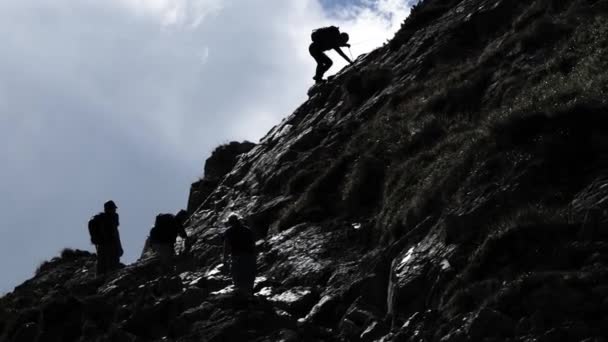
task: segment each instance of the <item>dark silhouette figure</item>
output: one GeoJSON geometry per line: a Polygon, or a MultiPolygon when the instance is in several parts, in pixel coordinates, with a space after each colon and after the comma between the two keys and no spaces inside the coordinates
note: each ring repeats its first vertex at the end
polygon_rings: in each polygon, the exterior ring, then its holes
{"type": "Polygon", "coordinates": [[[110,200],[104,204],[104,212],[95,215],[89,222],[88,227],[91,238],[91,242],[95,245],[97,253],[97,275],[103,275],[120,267],[120,258],[123,254],[118,228],[119,224],[119,216],[116,211],[117,207],[115,203],[110,200]]]}
{"type": "Polygon", "coordinates": [[[182,210],[177,214],[160,214],[156,217],[154,227],[151,229],[149,239],[150,246],[159,257],[163,264],[168,264],[172,263],[175,256],[175,243],[178,236],[182,237],[186,242],[186,251],[188,248],[188,236],[184,229],[184,225],[189,216],[185,210],[182,210]]]}
{"type": "Polygon", "coordinates": [[[333,62],[324,52],[332,49],[334,50],[347,61],[351,64],[354,64],[349,58],[339,47],[351,47],[348,43],[349,37],[348,33],[341,33],[338,27],[331,26],[314,30],[311,35],[312,43],[309,47],[309,51],[311,55],[317,63],[316,73],[313,79],[318,83],[323,80],[323,74],[332,66],[333,62]]]}
{"type": "Polygon", "coordinates": [[[224,266],[226,270],[230,270],[237,295],[252,296],[256,272],[256,264],[255,241],[253,233],[248,227],[246,227],[236,215],[231,215],[226,223],[228,228],[224,233],[224,266]],[[231,262],[229,265],[228,255],[231,254],[231,262]]]}

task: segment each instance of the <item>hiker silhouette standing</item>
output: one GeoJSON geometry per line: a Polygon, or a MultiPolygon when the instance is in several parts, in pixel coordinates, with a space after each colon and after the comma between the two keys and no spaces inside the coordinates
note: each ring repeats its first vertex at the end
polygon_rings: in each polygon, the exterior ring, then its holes
{"type": "Polygon", "coordinates": [[[332,67],[333,62],[324,52],[333,49],[348,62],[353,65],[352,60],[339,48],[344,47],[351,47],[348,43],[349,37],[348,33],[341,33],[338,27],[332,26],[315,29],[311,35],[312,42],[309,48],[310,55],[314,58],[317,63],[316,72],[313,79],[318,83],[323,81],[323,74],[332,67]]]}
{"type": "Polygon", "coordinates": [[[253,290],[256,273],[256,264],[255,239],[252,231],[242,223],[238,216],[233,214],[229,218],[226,224],[228,228],[224,233],[224,266],[225,270],[230,270],[237,295],[242,295],[249,296],[253,295],[253,290]],[[230,264],[228,258],[229,253],[231,256],[230,264]]]}
{"type": "Polygon", "coordinates": [[[119,223],[119,216],[116,211],[117,205],[111,200],[104,204],[104,212],[95,215],[88,223],[88,227],[92,243],[95,245],[97,253],[97,275],[102,275],[114,270],[120,268],[120,258],[123,254],[123,250],[118,229],[119,223]]]}

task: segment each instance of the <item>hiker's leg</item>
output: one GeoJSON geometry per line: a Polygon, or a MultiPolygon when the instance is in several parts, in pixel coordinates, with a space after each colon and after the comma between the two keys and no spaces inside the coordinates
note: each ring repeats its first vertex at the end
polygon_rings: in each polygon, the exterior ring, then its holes
{"type": "Polygon", "coordinates": [[[240,282],[241,268],[240,258],[238,256],[232,255],[231,259],[231,263],[230,270],[233,283],[235,290],[239,289],[240,282]]]}
{"type": "Polygon", "coordinates": [[[316,80],[322,79],[324,72],[328,70],[332,62],[330,58],[325,55],[320,47],[319,47],[314,43],[309,46],[309,51],[310,55],[314,58],[317,63],[316,72],[314,78],[316,80]],[[329,66],[325,65],[329,62],[329,66]]]}
{"type": "Polygon", "coordinates": [[[112,271],[116,270],[120,268],[120,257],[119,246],[116,244],[112,244],[109,249],[107,260],[108,266],[108,271],[112,271]]]}
{"type": "Polygon", "coordinates": [[[321,66],[321,76],[327,71],[330,69],[333,64],[333,62],[328,56],[323,53],[321,53],[322,57],[321,58],[322,63],[321,66]]]}
{"type": "Polygon", "coordinates": [[[256,275],[256,258],[254,254],[250,255],[247,262],[248,266],[247,273],[248,273],[247,278],[247,291],[249,295],[253,295],[256,275]]]}
{"type": "Polygon", "coordinates": [[[232,274],[233,284],[235,288],[235,292],[240,295],[244,295],[247,294],[248,282],[248,276],[247,257],[243,255],[233,255],[231,268],[232,274]]]}
{"type": "Polygon", "coordinates": [[[107,251],[104,245],[96,245],[97,255],[96,273],[98,276],[103,274],[107,272],[107,251]]]}
{"type": "Polygon", "coordinates": [[[166,244],[162,243],[164,244],[159,244],[158,248],[160,260],[161,265],[164,273],[170,272],[173,268],[174,258],[174,247],[171,243],[166,244]]]}
{"type": "Polygon", "coordinates": [[[233,281],[236,291],[240,294],[246,295],[248,296],[253,295],[254,284],[256,275],[256,262],[254,254],[245,254],[243,255],[233,256],[232,263],[233,281]]]}

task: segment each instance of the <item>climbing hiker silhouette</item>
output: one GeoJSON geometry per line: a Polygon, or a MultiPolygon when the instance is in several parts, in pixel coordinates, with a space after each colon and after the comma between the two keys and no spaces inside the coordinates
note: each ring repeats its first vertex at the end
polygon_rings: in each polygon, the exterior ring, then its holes
{"type": "Polygon", "coordinates": [[[332,66],[333,62],[324,52],[333,49],[349,63],[353,64],[352,60],[339,48],[344,47],[350,47],[348,34],[344,32],[340,32],[338,27],[332,26],[315,29],[311,35],[312,42],[309,48],[310,55],[314,58],[317,63],[316,72],[313,78],[317,83],[323,82],[323,74],[332,66]]]}
{"type": "Polygon", "coordinates": [[[185,241],[185,249],[181,253],[187,252],[189,248],[189,238],[184,228],[184,224],[188,218],[188,213],[184,210],[180,210],[179,214],[160,214],[156,216],[155,223],[150,232],[148,240],[150,247],[156,254],[159,258],[162,265],[170,267],[174,263],[175,253],[175,245],[178,235],[185,241]]]}

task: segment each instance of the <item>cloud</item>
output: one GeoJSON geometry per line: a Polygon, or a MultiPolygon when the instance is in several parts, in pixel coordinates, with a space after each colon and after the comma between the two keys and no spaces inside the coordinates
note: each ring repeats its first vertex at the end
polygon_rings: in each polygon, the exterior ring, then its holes
{"type": "MultiPolygon", "coordinates": [[[[0,218],[0,270],[14,276],[2,277],[0,292],[29,276],[37,263],[53,255],[64,246],[90,249],[85,224],[106,199],[116,199],[123,220],[121,230],[129,262],[137,257],[153,218],[159,212],[169,212],[185,205],[189,185],[202,171],[202,162],[217,144],[233,140],[256,140],[304,101],[316,65],[308,53],[311,29],[334,23],[351,34],[354,54],[365,53],[391,37],[409,11],[402,0],[359,1],[355,7],[310,0],[79,0],[22,0],[0,2],[0,75],[0,156],[3,166],[0,176],[0,218]]],[[[331,72],[337,71],[343,64],[336,63],[331,72]]]]}
{"type": "Polygon", "coordinates": [[[227,1],[215,0],[113,0],[118,4],[123,6],[132,11],[137,15],[147,15],[157,17],[164,26],[184,25],[189,27],[194,28],[200,25],[207,16],[218,14],[223,7],[223,5],[227,1]]]}

